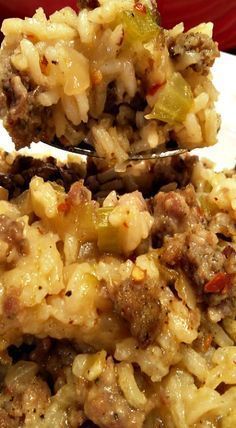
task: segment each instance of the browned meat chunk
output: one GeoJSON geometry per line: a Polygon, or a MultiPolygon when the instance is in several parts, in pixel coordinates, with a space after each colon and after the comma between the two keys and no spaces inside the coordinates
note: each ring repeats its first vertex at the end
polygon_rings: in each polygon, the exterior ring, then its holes
{"type": "Polygon", "coordinates": [[[19,425],[17,420],[12,418],[9,416],[7,411],[3,409],[0,409],[0,428],[19,428],[19,425]]]}
{"type": "Polygon", "coordinates": [[[14,160],[13,163],[9,166],[8,171],[0,172],[0,185],[8,190],[10,198],[17,196],[23,191],[28,189],[31,179],[36,175],[43,178],[45,182],[49,180],[57,182],[59,185],[64,186],[65,190],[68,192],[73,183],[84,177],[85,171],[85,165],[76,163],[65,164],[61,165],[54,157],[47,157],[43,159],[39,159],[28,156],[17,155],[14,160]]]}
{"type": "Polygon", "coordinates": [[[218,321],[226,316],[235,316],[236,312],[236,252],[232,245],[226,245],[223,250],[219,245],[219,241],[216,234],[203,228],[202,225],[198,225],[186,232],[177,234],[173,237],[167,238],[164,245],[161,260],[170,267],[176,268],[181,267],[196,287],[196,291],[207,304],[208,308],[208,314],[212,321],[218,321]]]}
{"type": "Polygon", "coordinates": [[[158,299],[158,288],[156,283],[149,279],[140,282],[136,282],[130,279],[128,279],[120,285],[115,296],[115,308],[119,315],[120,315],[129,323],[131,334],[138,339],[141,346],[146,346],[155,339],[162,317],[162,312],[159,300],[158,299]]]}
{"type": "MultiPolygon", "coordinates": [[[[208,295],[207,298],[210,310],[208,312],[210,317],[218,316],[218,320],[227,316],[235,317],[236,311],[236,250],[232,246],[228,245],[223,249],[223,254],[225,258],[224,265],[224,269],[225,273],[222,274],[223,281],[222,282],[222,288],[220,281],[220,275],[218,275],[218,282],[213,283],[216,291],[208,295]],[[223,275],[225,275],[225,281],[223,276],[223,275]],[[214,311],[211,311],[213,307],[214,311]]],[[[216,275],[211,282],[212,282],[217,278],[216,275]]]]}
{"type": "Polygon", "coordinates": [[[219,53],[218,46],[210,37],[204,34],[200,33],[184,33],[177,36],[176,39],[169,40],[169,52],[172,59],[176,62],[180,69],[191,67],[194,71],[199,72],[202,74],[207,74],[210,68],[213,64],[216,57],[219,57],[219,53]]]}
{"type": "Polygon", "coordinates": [[[24,225],[17,221],[12,220],[8,217],[4,215],[0,215],[0,263],[5,263],[9,265],[13,265],[18,260],[19,256],[24,255],[28,253],[28,241],[23,237],[23,233],[24,225]]]}
{"type": "Polygon", "coordinates": [[[12,220],[8,217],[5,215],[0,215],[0,238],[6,242],[12,245],[16,245],[20,242],[21,242],[23,235],[23,224],[19,222],[12,220]]]}
{"type": "Polygon", "coordinates": [[[192,174],[193,168],[198,161],[197,156],[193,156],[188,155],[181,156],[176,156],[160,159],[155,162],[154,171],[154,180],[153,187],[159,190],[161,186],[165,185],[169,185],[171,183],[176,183],[177,186],[181,188],[186,186],[190,182],[192,174]]]}
{"type": "Polygon", "coordinates": [[[144,415],[141,411],[132,409],[127,402],[121,392],[117,384],[115,370],[113,362],[110,357],[107,361],[107,367],[101,376],[97,381],[95,385],[93,385],[88,394],[85,402],[84,409],[86,416],[101,428],[141,428],[143,425],[144,415]]]}
{"type": "Polygon", "coordinates": [[[2,308],[3,310],[3,315],[7,317],[9,319],[14,319],[15,316],[20,312],[21,304],[20,302],[18,290],[12,287],[11,289],[6,292],[8,293],[4,295],[3,300],[2,308]]]}
{"type": "Polygon", "coordinates": [[[31,82],[28,76],[16,74],[14,69],[10,63],[10,55],[8,51],[3,49],[1,53],[1,62],[0,66],[1,70],[0,97],[0,116],[4,118],[4,125],[9,132],[18,149],[19,148],[29,145],[34,141],[39,141],[50,142],[55,134],[55,130],[52,121],[52,109],[38,104],[37,101],[37,92],[39,91],[38,87],[31,82]]]}
{"type": "Polygon", "coordinates": [[[202,212],[197,201],[195,191],[192,185],[190,183],[184,190],[171,191],[166,193],[160,192],[154,197],[154,224],[152,230],[152,235],[154,239],[154,242],[162,244],[163,238],[167,235],[173,235],[176,233],[181,233],[185,231],[193,225],[204,221],[203,213],[202,212]]]}
{"type": "Polygon", "coordinates": [[[0,427],[7,428],[19,427],[23,426],[23,421],[33,415],[38,416],[42,415],[43,416],[48,407],[51,394],[48,386],[45,381],[34,376],[28,383],[27,385],[21,385],[16,381],[9,389],[9,385],[3,387],[2,390],[0,417],[0,427]]]}
{"type": "Polygon", "coordinates": [[[217,236],[213,233],[204,229],[200,225],[191,230],[182,234],[177,234],[173,237],[167,239],[163,248],[162,261],[172,267],[181,267],[195,284],[200,287],[197,291],[201,291],[203,286],[218,272],[222,271],[224,266],[225,258],[224,254],[217,247],[218,241],[217,236]]]}
{"type": "Polygon", "coordinates": [[[223,253],[226,258],[226,260],[224,264],[225,269],[227,273],[231,274],[235,273],[236,275],[236,251],[234,247],[229,245],[224,248],[223,253]]]}
{"type": "Polygon", "coordinates": [[[9,132],[15,144],[17,149],[31,144],[32,141],[36,142],[38,141],[51,142],[54,135],[54,127],[52,123],[52,109],[37,104],[37,97],[35,96],[37,89],[36,87],[31,88],[29,84],[18,76],[14,76],[9,79],[4,80],[2,84],[2,93],[0,101],[0,108],[2,112],[5,108],[6,115],[4,121],[4,125],[9,132]]]}
{"type": "Polygon", "coordinates": [[[68,203],[75,206],[78,206],[87,202],[91,200],[91,193],[83,184],[83,180],[81,180],[72,184],[72,185],[68,193],[67,200],[68,203]]]}
{"type": "Polygon", "coordinates": [[[141,173],[137,174],[137,170],[135,165],[128,167],[126,172],[119,173],[113,169],[104,170],[104,164],[98,163],[96,159],[88,158],[88,170],[86,181],[86,185],[95,195],[101,191],[106,191],[113,190],[115,184],[119,190],[119,194],[129,193],[138,189],[146,199],[154,195],[161,189],[162,186],[171,185],[172,189],[176,187],[182,188],[186,186],[191,180],[194,165],[198,162],[198,158],[195,156],[184,155],[186,156],[176,156],[169,158],[157,159],[154,165],[152,161],[147,161],[145,174],[141,173]]]}
{"type": "Polygon", "coordinates": [[[37,339],[35,348],[30,354],[30,359],[36,363],[40,361],[41,366],[45,369],[54,383],[63,384],[66,382],[64,367],[71,366],[76,355],[76,353],[72,346],[67,340],[55,341],[48,337],[43,339],[37,339]]]}

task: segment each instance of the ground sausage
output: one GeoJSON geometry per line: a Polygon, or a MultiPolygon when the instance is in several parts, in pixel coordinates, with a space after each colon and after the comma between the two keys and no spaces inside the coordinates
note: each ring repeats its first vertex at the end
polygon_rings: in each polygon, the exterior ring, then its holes
{"type": "Polygon", "coordinates": [[[32,178],[36,175],[43,178],[46,181],[54,181],[63,186],[66,191],[69,191],[71,185],[75,182],[84,177],[85,169],[81,164],[76,163],[60,165],[54,157],[47,157],[43,159],[39,159],[28,156],[17,155],[8,170],[3,173],[0,173],[0,185],[8,190],[10,199],[11,198],[18,195],[29,188],[29,184],[32,178]]]}
{"type": "Polygon", "coordinates": [[[52,117],[52,109],[49,107],[45,107],[39,104],[36,96],[39,91],[38,86],[31,81],[24,73],[16,73],[10,62],[10,56],[8,52],[3,50],[1,53],[1,70],[0,97],[0,116],[4,118],[4,125],[10,134],[15,144],[17,149],[30,145],[34,141],[38,141],[51,142],[55,133],[52,117]]]}
{"type": "Polygon", "coordinates": [[[160,191],[154,198],[154,222],[152,230],[152,238],[161,245],[165,236],[168,235],[172,236],[176,233],[181,233],[196,224],[204,222],[204,217],[196,198],[196,194],[193,187],[190,183],[184,190],[171,191],[166,193],[160,191]]]}
{"type": "Polygon", "coordinates": [[[182,268],[192,282],[195,289],[201,301],[205,302],[207,306],[210,319],[218,321],[227,316],[235,316],[236,298],[236,251],[232,245],[225,245],[225,248],[219,246],[219,240],[216,234],[206,229],[202,225],[198,225],[184,233],[178,233],[174,236],[166,239],[163,248],[161,259],[167,266],[174,268],[182,268]]]}
{"type": "Polygon", "coordinates": [[[196,33],[190,32],[188,33],[182,33],[177,36],[176,39],[170,39],[168,43],[169,45],[169,52],[171,57],[175,62],[179,69],[190,67],[195,71],[199,72],[202,74],[207,74],[210,68],[213,64],[216,57],[219,57],[219,53],[218,46],[208,35],[201,33],[196,33]]]}
{"type": "Polygon", "coordinates": [[[227,317],[225,316],[235,317],[236,299],[236,251],[234,247],[230,245],[226,245],[223,252],[225,259],[223,267],[224,273],[229,279],[228,286],[224,287],[222,291],[217,293],[212,293],[206,296],[206,298],[209,308],[208,313],[211,318],[216,316],[220,319],[227,317]]]}
{"type": "Polygon", "coordinates": [[[198,160],[197,156],[187,154],[187,155],[169,157],[161,159],[157,159],[154,166],[154,172],[153,170],[154,178],[152,188],[157,191],[164,185],[168,185],[175,182],[177,187],[182,188],[186,186],[191,180],[193,169],[198,160]]]}
{"type": "Polygon", "coordinates": [[[28,240],[24,238],[23,233],[24,229],[24,225],[20,222],[11,219],[7,216],[2,214],[0,217],[0,264],[7,264],[12,266],[16,263],[19,257],[28,254],[29,249],[28,240]]]}
{"type": "Polygon", "coordinates": [[[0,409],[0,428],[19,428],[19,422],[17,419],[13,419],[13,418],[9,416],[7,411],[3,409],[0,409]]]}
{"type": "Polygon", "coordinates": [[[88,394],[85,402],[84,409],[86,416],[101,428],[141,428],[143,425],[144,417],[144,413],[138,410],[135,410],[131,408],[118,387],[116,377],[114,365],[112,358],[110,357],[107,361],[107,367],[95,384],[91,388],[88,394]]]}
{"type": "Polygon", "coordinates": [[[21,393],[13,388],[10,391],[8,387],[3,386],[2,391],[2,399],[1,406],[7,408],[7,415],[1,408],[0,413],[0,427],[4,428],[19,427],[23,426],[22,422],[27,418],[31,419],[31,415],[43,415],[47,409],[49,405],[49,401],[51,394],[50,390],[46,382],[40,378],[36,377],[29,381],[21,393]],[[11,421],[8,426],[5,424],[11,421]]]}
{"type": "Polygon", "coordinates": [[[115,311],[128,322],[132,336],[136,337],[140,345],[144,347],[151,343],[155,338],[162,319],[162,312],[160,303],[158,297],[158,287],[154,280],[148,279],[140,282],[136,282],[131,279],[128,279],[121,283],[115,296],[115,311]]]}
{"type": "Polygon", "coordinates": [[[224,255],[217,246],[218,242],[217,236],[212,232],[206,230],[201,225],[197,225],[191,230],[182,234],[177,234],[173,237],[167,239],[163,248],[162,261],[169,266],[174,267],[181,267],[193,282],[196,286],[197,292],[202,293],[202,287],[218,272],[223,270],[225,259],[224,255]]]}

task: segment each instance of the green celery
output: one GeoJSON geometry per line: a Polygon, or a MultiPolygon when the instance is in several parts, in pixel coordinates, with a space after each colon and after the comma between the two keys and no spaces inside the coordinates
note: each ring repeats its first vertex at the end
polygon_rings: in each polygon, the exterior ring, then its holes
{"type": "Polygon", "coordinates": [[[122,13],[121,22],[122,20],[126,40],[130,43],[133,43],[137,41],[144,43],[148,42],[159,34],[160,28],[157,24],[149,9],[146,6],[146,13],[142,13],[134,9],[133,12],[126,11],[122,13]]]}
{"type": "Polygon", "coordinates": [[[118,254],[122,251],[119,243],[119,229],[111,225],[109,221],[109,217],[114,208],[112,207],[104,207],[98,209],[97,214],[97,225],[98,243],[98,247],[101,252],[105,252],[118,254]]]}
{"type": "Polygon", "coordinates": [[[176,72],[172,76],[166,83],[165,85],[158,90],[156,101],[155,105],[151,113],[145,116],[146,119],[157,119],[161,121],[166,122],[170,124],[181,123],[185,120],[187,114],[190,110],[193,102],[193,95],[190,86],[180,73],[176,72]]]}

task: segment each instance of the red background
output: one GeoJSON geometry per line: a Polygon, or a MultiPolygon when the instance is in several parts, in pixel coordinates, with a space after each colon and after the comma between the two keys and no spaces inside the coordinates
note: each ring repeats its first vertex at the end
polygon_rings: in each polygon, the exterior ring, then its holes
{"type": "MultiPolygon", "coordinates": [[[[158,0],[158,5],[162,18],[162,25],[168,29],[182,20],[185,24],[186,29],[201,22],[213,21],[215,25],[214,33],[214,37],[219,43],[221,50],[228,50],[236,47],[236,0],[158,0]]],[[[76,8],[76,0],[9,0],[9,2],[0,0],[0,19],[10,16],[20,16],[18,17],[32,16],[36,8],[40,6],[44,7],[47,15],[62,7],[69,6],[76,8]]]]}

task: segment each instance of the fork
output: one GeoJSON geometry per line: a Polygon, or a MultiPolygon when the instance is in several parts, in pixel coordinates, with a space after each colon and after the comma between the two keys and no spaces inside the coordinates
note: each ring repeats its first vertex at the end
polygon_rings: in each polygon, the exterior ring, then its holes
{"type": "MultiPolygon", "coordinates": [[[[153,149],[147,150],[137,153],[130,153],[126,161],[133,161],[152,160],[169,157],[180,155],[186,153],[188,150],[184,148],[179,148],[175,141],[170,141],[159,145],[153,149]]],[[[57,142],[50,143],[46,143],[51,146],[73,153],[99,159],[105,159],[105,157],[98,155],[93,147],[85,141],[82,144],[87,147],[70,146],[64,145],[57,142]]]]}

